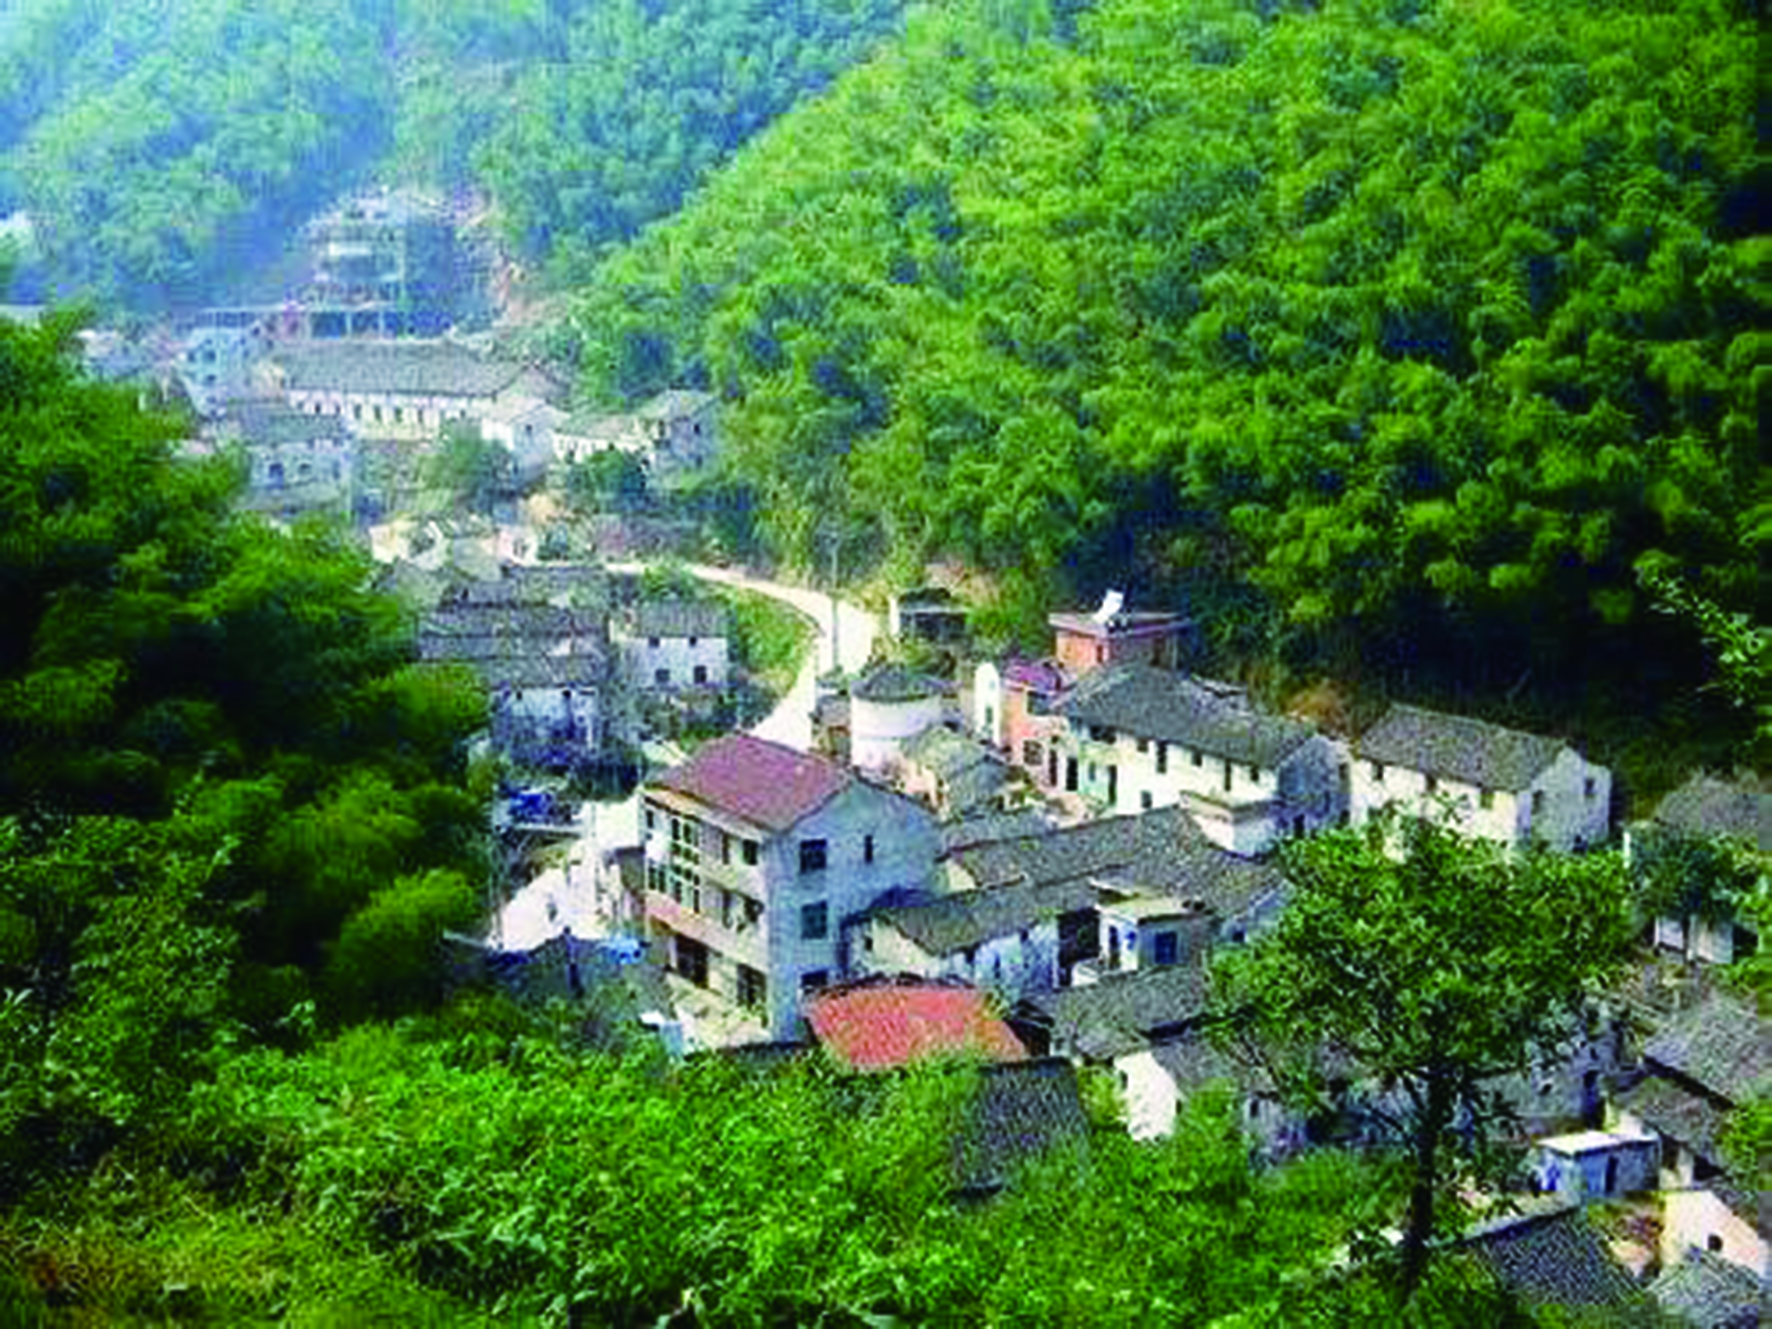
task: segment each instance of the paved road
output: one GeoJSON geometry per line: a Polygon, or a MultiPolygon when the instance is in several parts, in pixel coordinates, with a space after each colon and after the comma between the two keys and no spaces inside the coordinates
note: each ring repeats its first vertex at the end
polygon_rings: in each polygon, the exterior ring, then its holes
{"type": "MultiPolygon", "coordinates": [[[[755,578],[740,570],[692,564],[685,569],[699,579],[766,595],[805,613],[818,628],[816,647],[788,692],[769,715],[750,729],[753,734],[803,750],[811,748],[811,716],[816,694],[816,677],[832,668],[831,596],[821,591],[755,578]]],[[[844,670],[857,671],[867,663],[880,627],[875,613],[847,601],[839,601],[837,646],[844,670]]],[[[643,570],[640,564],[611,565],[611,572],[634,573],[643,570]]]]}

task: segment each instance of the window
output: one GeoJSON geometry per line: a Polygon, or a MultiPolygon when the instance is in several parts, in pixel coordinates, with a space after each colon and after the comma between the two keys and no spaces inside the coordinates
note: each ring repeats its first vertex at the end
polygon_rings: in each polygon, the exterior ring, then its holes
{"type": "Polygon", "coordinates": [[[1155,765],[1157,775],[1166,774],[1168,762],[1168,744],[1159,740],[1156,746],[1155,765]]]}
{"type": "Polygon", "coordinates": [[[828,935],[828,905],[821,901],[802,906],[800,913],[800,934],[802,940],[824,940],[828,935]]]}
{"type": "Polygon", "coordinates": [[[1106,644],[1097,644],[1096,649],[1096,663],[1101,664],[1106,663],[1108,652],[1106,644]]]}
{"type": "Polygon", "coordinates": [[[1249,778],[1252,783],[1259,785],[1261,778],[1261,768],[1257,766],[1249,766],[1249,778]]]}
{"type": "Polygon", "coordinates": [[[1425,791],[1427,795],[1432,796],[1438,792],[1438,781],[1436,776],[1428,775],[1425,779],[1425,791]]]}
{"type": "Polygon", "coordinates": [[[721,863],[729,865],[732,861],[732,842],[733,838],[729,833],[721,832],[721,863]]]}
{"type": "Polygon", "coordinates": [[[1155,934],[1153,949],[1153,962],[1159,966],[1171,966],[1177,963],[1179,958],[1179,938],[1175,932],[1162,932],[1155,934]]]}
{"type": "Polygon", "coordinates": [[[1140,792],[1140,806],[1142,811],[1148,811],[1152,809],[1154,804],[1152,791],[1146,790],[1140,792]]]}
{"type": "Polygon", "coordinates": [[[1190,749],[1191,764],[1196,768],[1203,767],[1204,755],[1202,751],[1198,749],[1190,749]]]}
{"type": "Polygon", "coordinates": [[[765,976],[758,971],[748,966],[740,965],[737,972],[736,995],[739,1006],[758,1010],[766,1005],[767,997],[767,984],[765,976]]]}
{"type": "Polygon", "coordinates": [[[1371,778],[1374,783],[1382,784],[1384,780],[1385,769],[1383,764],[1375,761],[1369,763],[1370,773],[1371,778]]]}
{"type": "Polygon", "coordinates": [[[822,871],[827,867],[828,855],[828,845],[825,839],[802,840],[799,845],[799,873],[806,874],[822,871]]]}
{"type": "Polygon", "coordinates": [[[733,927],[735,912],[734,906],[736,898],[731,891],[721,889],[719,893],[720,897],[720,919],[722,926],[729,928],[733,927]]]}
{"type": "Polygon", "coordinates": [[[1043,764],[1044,756],[1042,745],[1039,740],[1024,740],[1022,751],[1022,763],[1027,767],[1038,768],[1043,764]]]}
{"type": "Polygon", "coordinates": [[[670,672],[668,668],[657,668],[654,673],[655,684],[660,685],[668,685],[670,682],[670,672]]]}
{"type": "Polygon", "coordinates": [[[693,667],[693,683],[700,685],[705,685],[708,681],[708,670],[707,666],[698,664],[693,667]]]}
{"type": "Polygon", "coordinates": [[[1712,1233],[1707,1236],[1706,1246],[1708,1251],[1714,1254],[1720,1254],[1724,1248],[1723,1238],[1718,1234],[1712,1233]]]}
{"type": "Polygon", "coordinates": [[[754,866],[758,864],[760,849],[758,842],[747,839],[742,842],[742,861],[747,866],[754,866]]]}
{"type": "Polygon", "coordinates": [[[699,642],[699,638],[695,636],[689,636],[687,643],[689,648],[693,649],[697,647],[699,642]]]}
{"type": "Polygon", "coordinates": [[[1597,782],[1595,778],[1590,776],[1584,779],[1584,797],[1589,800],[1595,799],[1597,791],[1597,782]]]}
{"type": "Polygon", "coordinates": [[[829,985],[829,976],[828,971],[820,969],[805,972],[801,977],[800,984],[802,993],[809,993],[821,990],[829,985]]]}
{"type": "Polygon", "coordinates": [[[873,863],[875,856],[875,842],[873,834],[868,834],[863,837],[863,863],[873,863]]]}
{"type": "Polygon", "coordinates": [[[654,636],[648,638],[648,647],[651,649],[658,649],[660,645],[660,639],[654,636]]]}
{"type": "Polygon", "coordinates": [[[748,897],[742,897],[743,915],[742,930],[753,930],[760,926],[764,915],[764,909],[761,903],[748,897]]]}
{"type": "Polygon", "coordinates": [[[1149,750],[1149,740],[1145,738],[1137,738],[1135,745],[1136,751],[1140,754],[1146,754],[1149,750]]]}
{"type": "Polygon", "coordinates": [[[1101,743],[1111,743],[1115,741],[1115,731],[1112,727],[1090,724],[1088,728],[1088,735],[1091,741],[1101,743]]]}
{"type": "Polygon", "coordinates": [[[1226,758],[1223,762],[1222,786],[1224,792],[1228,793],[1232,790],[1233,766],[1226,758]]]}
{"type": "Polygon", "coordinates": [[[1531,810],[1534,816],[1542,814],[1545,807],[1545,793],[1542,789],[1532,791],[1531,810]]]}
{"type": "Polygon", "coordinates": [[[1494,803],[1494,791],[1486,788],[1480,788],[1479,793],[1479,807],[1483,810],[1492,810],[1494,803]]]}

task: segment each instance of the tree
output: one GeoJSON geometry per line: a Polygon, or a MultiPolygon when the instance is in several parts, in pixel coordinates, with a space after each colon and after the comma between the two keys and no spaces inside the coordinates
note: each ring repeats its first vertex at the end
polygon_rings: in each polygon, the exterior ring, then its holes
{"type": "Polygon", "coordinates": [[[509,453],[499,445],[482,437],[476,424],[457,424],[449,427],[427,466],[426,477],[429,483],[446,491],[453,503],[477,513],[488,513],[497,498],[511,489],[513,464],[509,453]]]}
{"type": "MultiPolygon", "coordinates": [[[[1499,1106],[1485,1086],[1499,1076],[1525,1072],[1581,1028],[1589,999],[1624,954],[1632,934],[1623,869],[1614,855],[1563,856],[1537,852],[1514,856],[1484,842],[1472,841],[1429,819],[1381,820],[1294,843],[1283,856],[1293,895],[1273,931],[1245,950],[1227,954],[1219,968],[1227,1006],[1258,1046],[1294,1055],[1307,1066],[1319,1053],[1342,1060],[1381,1092],[1372,1108],[1405,1145],[1409,1200],[1400,1256],[1400,1289],[1406,1299],[1419,1287],[1443,1202],[1481,1154],[1499,1106]]],[[[1298,1086],[1310,1093],[1318,1079],[1307,1071],[1298,1086]]]]}

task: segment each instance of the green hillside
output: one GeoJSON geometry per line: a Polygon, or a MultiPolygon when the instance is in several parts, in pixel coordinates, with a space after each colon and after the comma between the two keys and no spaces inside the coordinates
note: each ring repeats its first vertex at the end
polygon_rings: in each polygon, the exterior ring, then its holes
{"type": "Polygon", "coordinates": [[[504,204],[512,238],[531,261],[584,254],[671,210],[705,172],[808,89],[821,87],[895,25],[898,0],[803,0],[772,6],[691,0],[511,0],[495,5],[417,0],[172,0],[116,7],[79,0],[20,0],[0,12],[0,213],[23,207],[37,223],[41,267],[52,287],[149,309],[202,302],[281,249],[294,225],[338,193],[376,176],[438,187],[479,186],[504,204]]]}
{"type": "Polygon", "coordinates": [[[1114,0],[1057,20],[1040,3],[979,2],[915,14],[905,41],[772,127],[683,211],[601,267],[580,306],[575,332],[592,393],[617,400],[679,380],[705,380],[730,398],[734,496],[750,498],[766,539],[789,560],[807,561],[834,511],[845,521],[846,561],[950,554],[1067,594],[1127,582],[1199,605],[1221,645],[1474,687],[1577,686],[1620,672],[1688,680],[1703,666],[1691,630],[1648,604],[1638,569],[1659,565],[1724,606],[1766,618],[1772,495],[1758,424],[1768,383],[1763,240],[1750,232],[1757,172],[1751,7],[1703,0],[1673,4],[1346,0],[1323,3],[1114,0]]]}

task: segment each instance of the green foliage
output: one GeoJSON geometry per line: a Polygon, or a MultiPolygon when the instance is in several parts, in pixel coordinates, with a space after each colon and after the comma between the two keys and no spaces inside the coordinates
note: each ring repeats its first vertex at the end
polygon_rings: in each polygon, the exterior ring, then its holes
{"type": "Polygon", "coordinates": [[[1074,41],[985,2],[918,11],[901,41],[771,127],[674,217],[598,267],[576,318],[590,393],[614,401],[687,380],[721,385],[736,477],[753,488],[762,533],[789,562],[812,563],[821,526],[842,520],[846,558],[872,547],[914,565],[931,552],[1028,573],[1048,589],[1136,583],[1185,598],[1221,646],[1261,646],[1392,675],[1436,669],[1460,686],[1582,689],[1607,675],[1658,698],[1702,669],[1693,630],[1647,613],[1635,568],[1673,569],[1728,612],[1768,618],[1763,514],[1769,497],[1756,424],[1764,409],[1762,243],[1749,234],[1755,164],[1753,30],[1745,14],[1710,4],[1285,3],[1105,1],[1075,19],[1074,41]]]}
{"type": "Polygon", "coordinates": [[[1246,950],[1227,953],[1220,967],[1227,1013],[1285,1068],[1297,1061],[1299,1092],[1310,1100],[1323,1092],[1323,1077],[1314,1069],[1323,1053],[1386,1094],[1369,1108],[1391,1122],[1409,1159],[1410,1212],[1401,1252],[1404,1299],[1418,1288],[1435,1226],[1483,1150],[1497,1108],[1485,1086],[1495,1076],[1521,1072],[1583,1030],[1587,1001],[1624,957],[1634,930],[1621,866],[1614,855],[1507,854],[1494,846],[1466,839],[1430,820],[1381,820],[1362,830],[1333,832],[1293,843],[1283,856],[1292,896],[1273,930],[1246,950]]]}
{"type": "Polygon", "coordinates": [[[630,514],[644,510],[648,502],[647,477],[644,464],[632,454],[616,449],[608,449],[594,454],[570,467],[567,473],[566,490],[570,500],[581,512],[606,512],[630,514]]]}
{"type": "MultiPolygon", "coordinates": [[[[171,458],[172,422],[140,414],[130,397],[76,378],[63,354],[70,327],[58,322],[35,334],[0,326],[0,779],[0,1196],[44,1173],[87,1166],[105,1148],[175,1115],[185,1093],[236,1038],[300,1041],[308,981],[355,912],[376,905],[351,938],[425,936],[405,918],[464,920],[440,884],[479,878],[485,864],[483,803],[464,790],[462,740],[483,722],[484,703],[470,678],[414,666],[410,625],[395,604],[367,592],[368,565],[323,529],[281,534],[230,508],[230,472],[171,458]],[[377,893],[392,882],[426,872],[386,900],[377,893]]],[[[377,985],[349,987],[350,999],[371,1006],[419,1001],[412,954],[384,957],[377,985]]]]}
{"type": "Polygon", "coordinates": [[[328,990],[341,1009],[354,1016],[389,1017],[434,1006],[442,996],[444,967],[440,943],[444,931],[473,932],[486,911],[482,892],[460,874],[438,869],[419,876],[399,877],[380,889],[343,923],[325,975],[328,990]]]}
{"type": "Polygon", "coordinates": [[[817,629],[802,613],[774,598],[750,592],[728,591],[722,596],[732,608],[732,650],[734,662],[776,696],[784,695],[797,677],[816,638],[817,629]]]}
{"type": "Polygon", "coordinates": [[[866,53],[895,24],[900,0],[801,0],[765,7],[686,0],[526,0],[498,7],[420,0],[188,1],[133,9],[69,0],[22,0],[0,31],[0,215],[22,206],[36,222],[40,263],[58,287],[144,308],[187,307],[227,291],[251,262],[275,258],[307,215],[375,173],[423,186],[490,192],[525,259],[570,265],[668,211],[757,128],[866,53]]]}
{"type": "Polygon", "coordinates": [[[486,515],[499,497],[511,491],[513,464],[510,454],[500,445],[481,436],[477,425],[454,424],[448,428],[426,467],[426,483],[444,491],[451,506],[486,515]]]}

